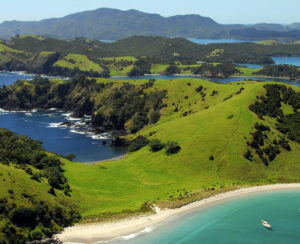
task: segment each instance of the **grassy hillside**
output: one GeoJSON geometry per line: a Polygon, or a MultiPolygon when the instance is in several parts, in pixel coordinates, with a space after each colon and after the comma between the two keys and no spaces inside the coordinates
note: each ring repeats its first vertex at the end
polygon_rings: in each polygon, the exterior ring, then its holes
{"type": "Polygon", "coordinates": [[[69,54],[60,60],[55,63],[54,66],[59,66],[65,68],[73,69],[77,68],[83,71],[90,71],[92,70],[101,73],[103,70],[98,64],[88,59],[89,58],[84,55],[74,54],[69,54]]]}
{"type": "MultiPolygon", "coordinates": [[[[66,175],[73,190],[73,195],[80,207],[83,217],[90,218],[109,215],[123,212],[123,214],[130,212],[125,210],[138,210],[146,202],[154,201],[161,206],[175,206],[219,192],[246,185],[265,184],[283,182],[299,182],[300,165],[298,165],[300,145],[295,142],[289,142],[292,149],[289,153],[284,148],[274,161],[267,167],[258,159],[251,162],[243,156],[247,149],[247,141],[251,139],[251,133],[255,131],[254,124],[261,121],[256,114],[249,110],[249,105],[255,102],[257,96],[264,95],[266,91],[263,87],[266,83],[247,82],[230,84],[219,84],[193,79],[179,79],[167,82],[160,80],[156,81],[151,89],[165,89],[169,92],[163,102],[168,105],[161,111],[162,117],[158,123],[147,127],[138,133],[150,139],[158,139],[165,143],[169,141],[177,141],[182,149],[177,154],[166,156],[165,149],[155,153],[150,151],[148,146],[126,156],[123,160],[115,162],[106,162],[93,165],[86,165],[67,162],[64,167],[66,175]],[[203,88],[201,93],[196,91],[201,85],[203,88]]],[[[274,137],[280,134],[275,128],[275,120],[267,118],[263,123],[270,127],[274,137]]],[[[287,104],[283,109],[292,112],[287,104]]],[[[139,81],[137,85],[146,81],[139,81]]]]}
{"type": "Polygon", "coordinates": [[[23,243],[30,240],[38,240],[42,238],[49,237],[63,228],[79,220],[79,216],[76,204],[72,201],[71,194],[71,190],[63,173],[61,160],[54,155],[46,153],[41,146],[41,142],[32,140],[24,136],[20,136],[4,129],[0,129],[0,234],[0,243],[23,243]]]}

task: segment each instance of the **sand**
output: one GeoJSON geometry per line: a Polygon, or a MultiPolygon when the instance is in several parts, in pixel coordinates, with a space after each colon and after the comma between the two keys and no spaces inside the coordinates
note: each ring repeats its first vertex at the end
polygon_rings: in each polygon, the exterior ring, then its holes
{"type": "Polygon", "coordinates": [[[103,241],[111,240],[121,236],[127,236],[142,231],[146,232],[157,225],[162,224],[168,218],[179,214],[183,214],[196,209],[200,209],[209,205],[216,204],[222,201],[241,196],[255,193],[280,190],[296,189],[300,189],[300,184],[277,184],[277,185],[255,186],[257,187],[244,188],[220,194],[198,201],[192,203],[176,209],[164,209],[162,210],[155,206],[154,209],[156,213],[151,215],[134,217],[114,222],[104,223],[84,224],[80,224],[67,228],[61,233],[55,236],[55,237],[64,242],[83,243],[93,243],[103,241]]]}

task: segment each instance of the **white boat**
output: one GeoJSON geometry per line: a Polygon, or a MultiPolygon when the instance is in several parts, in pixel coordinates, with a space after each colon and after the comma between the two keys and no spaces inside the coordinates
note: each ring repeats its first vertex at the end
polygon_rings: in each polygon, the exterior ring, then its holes
{"type": "Polygon", "coordinates": [[[267,221],[263,220],[262,219],[262,224],[265,228],[269,229],[273,228],[271,226],[267,221]]]}

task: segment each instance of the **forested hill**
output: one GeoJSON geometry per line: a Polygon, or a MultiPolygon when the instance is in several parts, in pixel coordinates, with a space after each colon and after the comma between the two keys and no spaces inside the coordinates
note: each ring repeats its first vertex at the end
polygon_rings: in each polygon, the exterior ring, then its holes
{"type": "Polygon", "coordinates": [[[95,77],[101,76],[105,77],[109,76],[110,70],[112,75],[117,75],[112,71],[117,69],[125,71],[121,75],[127,75],[134,67],[138,67],[142,69],[143,73],[151,73],[151,67],[156,64],[169,65],[175,63],[186,65],[196,65],[198,61],[213,63],[242,63],[265,64],[273,64],[272,56],[300,56],[300,44],[283,44],[275,42],[275,45],[268,45],[252,43],[217,44],[203,45],[199,45],[182,38],[170,38],[154,36],[149,37],[143,36],[136,36],[110,43],[89,40],[85,38],[77,38],[68,41],[40,36],[21,36],[13,38],[7,42],[0,42],[0,69],[12,71],[26,71],[39,74],[45,74],[69,76],[73,76],[80,71],[87,75],[95,77]]]}
{"type": "Polygon", "coordinates": [[[169,17],[164,17],[157,14],[149,14],[134,10],[122,11],[114,9],[102,8],[96,10],[77,13],[66,16],[62,18],[48,19],[40,21],[6,21],[0,25],[0,38],[4,39],[8,39],[18,34],[22,35],[29,34],[44,35],[66,39],[70,39],[81,36],[91,39],[102,40],[117,40],[136,35],[148,35],[146,36],[156,35],[168,37],[221,38],[230,38],[246,40],[261,40],[266,39],[289,40],[300,40],[299,24],[295,24],[288,26],[269,24],[260,24],[249,27],[244,25],[223,25],[216,22],[210,18],[197,15],[181,15],[169,17]]]}

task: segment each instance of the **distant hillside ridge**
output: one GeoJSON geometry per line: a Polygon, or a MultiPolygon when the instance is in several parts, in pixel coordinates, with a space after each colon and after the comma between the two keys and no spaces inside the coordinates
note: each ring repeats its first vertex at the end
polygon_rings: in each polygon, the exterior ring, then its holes
{"type": "Polygon", "coordinates": [[[84,37],[97,40],[117,40],[136,35],[143,35],[148,36],[155,35],[169,37],[200,38],[228,38],[248,40],[255,40],[272,39],[292,41],[300,40],[300,26],[298,22],[291,25],[269,24],[260,24],[249,26],[237,24],[233,25],[223,25],[216,22],[210,18],[197,15],[181,15],[166,17],[156,14],[150,14],[134,10],[123,11],[115,9],[103,8],[73,14],[60,18],[55,18],[38,21],[7,21],[0,24],[0,39],[8,39],[16,35],[42,35],[65,39],[71,39],[77,37],[84,37]]]}

